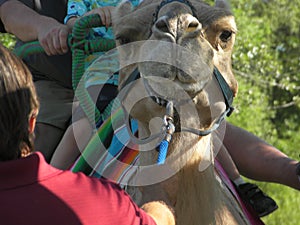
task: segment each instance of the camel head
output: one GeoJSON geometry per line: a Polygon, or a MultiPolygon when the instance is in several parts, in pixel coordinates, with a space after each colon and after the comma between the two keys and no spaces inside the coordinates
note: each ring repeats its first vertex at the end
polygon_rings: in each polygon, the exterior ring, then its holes
{"type": "MultiPolygon", "coordinates": [[[[237,30],[234,18],[226,1],[216,1],[214,7],[198,0],[145,0],[134,10],[128,1],[119,6],[113,20],[115,36],[119,47],[121,68],[119,81],[121,89],[126,85],[129,77],[136,67],[140,73],[141,79],[129,88],[127,88],[126,97],[131,99],[128,109],[133,117],[144,123],[148,123],[155,117],[162,117],[166,114],[164,104],[157,104],[158,101],[174,102],[180,118],[180,124],[195,129],[206,129],[212,126],[226,109],[223,95],[220,90],[220,86],[213,75],[216,67],[220,72],[234,95],[237,93],[237,83],[232,72],[231,63],[231,56],[237,30]]],[[[152,132],[150,127],[148,132],[152,132]]]]}
{"type": "MultiPolygon", "coordinates": [[[[226,1],[216,1],[214,7],[198,0],[177,0],[173,1],[169,0],[144,0],[134,11],[128,1],[120,5],[113,20],[115,36],[119,46],[130,46],[121,48],[120,53],[121,68],[120,77],[120,86],[122,87],[135,66],[137,66],[142,78],[146,81],[148,89],[151,95],[156,95],[172,100],[185,99],[186,97],[178,96],[184,92],[195,101],[208,102],[207,96],[199,95],[212,79],[214,67],[218,68],[221,73],[235,95],[237,92],[237,83],[232,72],[231,63],[231,56],[237,30],[234,18],[226,1]],[[122,66],[122,62],[126,62],[126,66],[122,66]]],[[[210,123],[209,118],[201,119],[210,123]]]]}
{"type": "MultiPolygon", "coordinates": [[[[159,76],[163,72],[165,77],[185,85],[185,89],[190,92],[197,92],[203,85],[198,84],[195,88],[197,82],[202,79],[207,79],[207,73],[212,71],[213,65],[218,68],[231,88],[235,95],[237,92],[237,83],[233,75],[231,65],[231,56],[237,30],[233,16],[226,1],[216,1],[214,7],[198,0],[177,0],[179,1],[144,0],[134,11],[129,3],[124,3],[119,7],[114,19],[114,29],[117,42],[121,45],[143,40],[154,40],[153,45],[142,48],[143,55],[138,56],[150,61],[158,59],[167,60],[164,66],[161,62],[141,63],[139,66],[140,71],[146,76],[159,76]],[[185,52],[193,55],[186,59],[185,52]],[[170,61],[171,57],[173,60],[172,65],[167,65],[170,61]],[[168,44],[162,43],[158,44],[160,42],[171,42],[168,44]],[[199,68],[203,69],[202,73],[199,73],[199,68]],[[186,50],[180,55],[178,55],[182,50],[186,50]],[[191,62],[188,60],[198,60],[198,61],[191,62]],[[147,58],[145,54],[149,54],[147,58]],[[175,46],[179,47],[177,50],[175,46]]],[[[130,57],[126,52],[126,58],[130,57]]],[[[122,81],[126,80],[121,77],[122,81]]]]}

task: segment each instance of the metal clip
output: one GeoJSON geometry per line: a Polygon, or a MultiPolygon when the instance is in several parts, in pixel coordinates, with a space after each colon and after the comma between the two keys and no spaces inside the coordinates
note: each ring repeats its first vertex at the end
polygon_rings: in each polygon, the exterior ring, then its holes
{"type": "Polygon", "coordinates": [[[168,101],[167,105],[166,106],[166,115],[172,118],[173,118],[174,112],[174,106],[172,105],[174,105],[172,101],[168,101]]]}
{"type": "Polygon", "coordinates": [[[169,142],[171,141],[172,135],[173,135],[175,131],[175,127],[172,121],[170,120],[169,119],[168,124],[166,127],[166,134],[164,139],[168,141],[169,142]]]}
{"type": "Polygon", "coordinates": [[[173,114],[174,112],[173,107],[173,103],[174,102],[170,101],[167,103],[166,110],[166,115],[164,117],[164,123],[166,131],[166,135],[164,139],[170,142],[171,139],[173,134],[175,131],[175,127],[173,123],[173,114]]]}

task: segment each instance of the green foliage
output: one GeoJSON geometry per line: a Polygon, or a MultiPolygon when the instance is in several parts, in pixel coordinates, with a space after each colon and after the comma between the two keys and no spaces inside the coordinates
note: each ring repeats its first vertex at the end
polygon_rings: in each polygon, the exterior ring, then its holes
{"type": "MultiPolygon", "coordinates": [[[[299,72],[300,66],[300,1],[276,0],[271,0],[257,1],[234,0],[230,2],[235,15],[238,28],[237,40],[233,57],[233,67],[239,83],[239,93],[235,100],[234,104],[237,110],[228,120],[233,123],[242,127],[252,132],[268,142],[275,146],[286,154],[295,159],[299,160],[299,144],[300,138],[299,134],[300,108],[300,76],[299,72]]],[[[299,192],[285,186],[276,184],[257,182],[260,187],[268,194],[275,199],[279,206],[277,211],[262,219],[266,224],[271,225],[283,224],[288,225],[298,224],[300,220],[299,210],[300,200],[299,192]]]]}
{"type": "Polygon", "coordinates": [[[300,65],[300,29],[299,25],[300,11],[300,2],[283,0],[279,1],[231,1],[232,7],[235,14],[239,32],[233,57],[233,67],[239,83],[239,93],[235,103],[240,109],[231,120],[243,125],[247,129],[268,140],[286,146],[293,151],[298,148],[295,142],[295,146],[291,146],[292,140],[296,138],[299,131],[300,111],[300,97],[299,93],[300,85],[300,77],[298,73],[300,65]],[[285,140],[289,145],[284,145],[285,140]]]}
{"type": "Polygon", "coordinates": [[[15,37],[12,35],[5,33],[0,33],[0,43],[1,43],[8,48],[11,49],[14,47],[15,43],[15,37]]]}

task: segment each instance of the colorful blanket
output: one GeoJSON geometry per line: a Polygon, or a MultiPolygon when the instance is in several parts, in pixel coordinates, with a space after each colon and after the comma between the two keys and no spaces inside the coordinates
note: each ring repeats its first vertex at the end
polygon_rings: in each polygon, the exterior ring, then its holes
{"type": "Polygon", "coordinates": [[[123,186],[127,184],[130,178],[136,169],[139,156],[137,145],[131,142],[129,132],[136,133],[137,131],[137,122],[134,120],[130,120],[131,130],[128,130],[125,124],[125,119],[124,112],[119,102],[115,100],[106,108],[105,113],[102,114],[102,122],[99,128],[92,138],[87,146],[74,164],[71,169],[74,173],[80,171],[89,176],[102,177],[109,179],[123,186]]]}

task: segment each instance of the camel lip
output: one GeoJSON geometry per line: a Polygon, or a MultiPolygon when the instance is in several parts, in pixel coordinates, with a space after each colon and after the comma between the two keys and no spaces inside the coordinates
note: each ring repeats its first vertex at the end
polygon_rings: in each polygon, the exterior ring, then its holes
{"type": "Polygon", "coordinates": [[[166,96],[163,96],[154,91],[150,84],[149,85],[149,81],[145,78],[143,78],[145,89],[149,95],[150,98],[156,103],[161,106],[166,106],[167,104],[167,102],[172,101],[171,99],[167,99],[166,96]]]}
{"type": "MultiPolygon", "coordinates": [[[[169,89],[166,87],[170,86],[171,87],[169,90],[173,90],[171,89],[173,88],[178,91],[187,93],[188,96],[192,98],[204,89],[205,85],[208,83],[212,76],[207,76],[207,78],[193,82],[184,82],[176,76],[175,79],[170,79],[162,77],[154,76],[144,76],[141,74],[142,79],[144,80],[145,86],[145,87],[149,89],[149,93],[159,96],[167,98],[167,97],[161,94],[154,90],[153,85],[154,84],[160,86],[165,90],[169,89]]],[[[172,98],[176,99],[176,96],[172,96],[168,98],[172,98]]]]}
{"type": "MultiPolygon", "coordinates": [[[[192,101],[193,97],[192,97],[188,94],[186,94],[185,98],[178,100],[179,99],[175,96],[168,96],[157,93],[152,87],[150,83],[149,84],[149,79],[148,79],[144,77],[143,80],[144,86],[146,91],[151,99],[157,104],[161,106],[166,106],[168,102],[173,102],[175,106],[176,105],[181,105],[186,103],[192,101]]],[[[187,91],[186,93],[188,93],[187,91]]]]}
{"type": "Polygon", "coordinates": [[[181,87],[192,97],[193,97],[203,90],[203,89],[207,83],[210,79],[210,77],[209,77],[205,80],[200,81],[193,83],[184,83],[179,81],[179,80],[174,82],[180,83],[181,87]]]}

